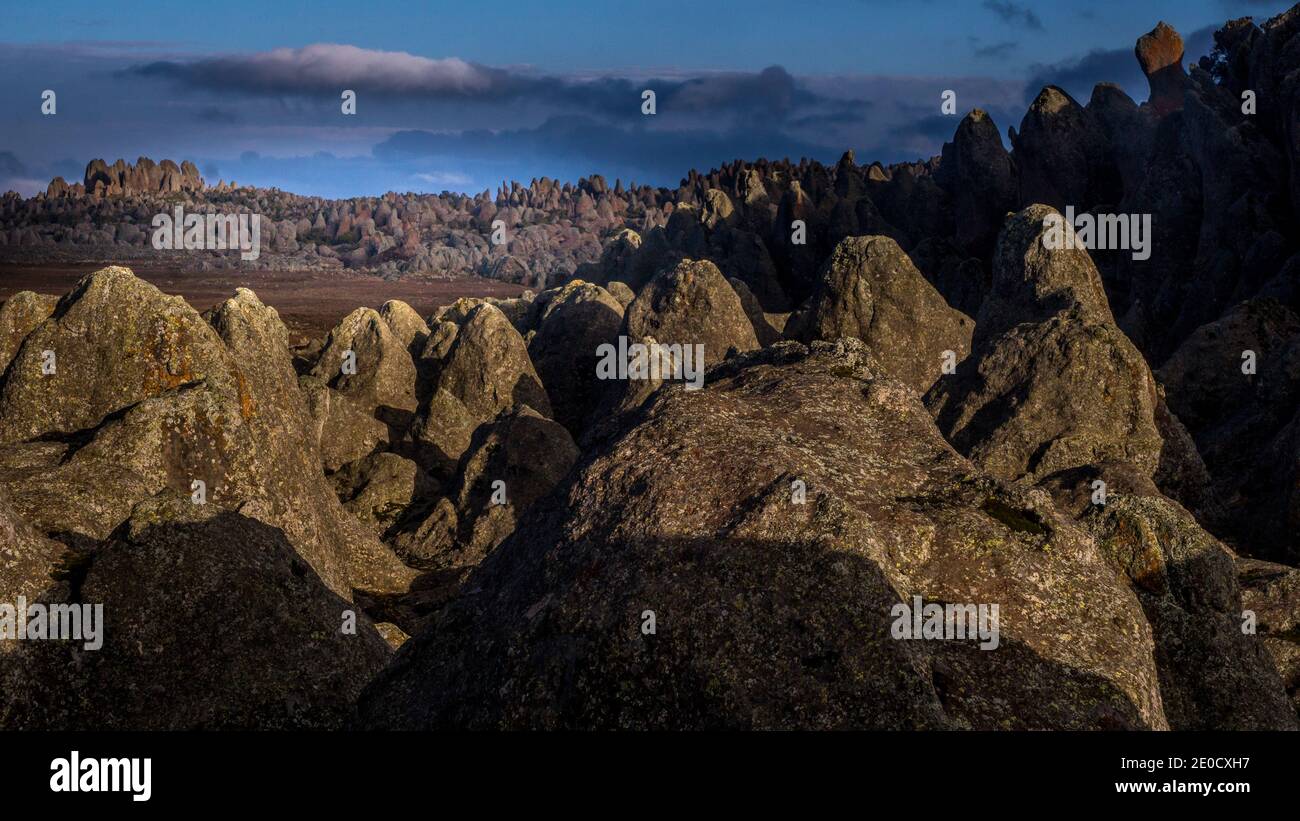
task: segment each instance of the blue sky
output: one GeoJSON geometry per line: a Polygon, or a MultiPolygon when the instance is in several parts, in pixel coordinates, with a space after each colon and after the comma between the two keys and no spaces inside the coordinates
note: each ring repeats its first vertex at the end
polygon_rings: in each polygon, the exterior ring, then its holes
{"type": "Polygon", "coordinates": [[[1131,53],[1134,40],[1163,18],[1185,36],[1190,61],[1208,49],[1212,25],[1247,13],[1262,21],[1290,3],[1253,0],[1183,0],[1176,2],[1019,3],[1012,0],[834,0],[810,3],[551,0],[544,3],[227,1],[216,5],[148,2],[34,4],[3,0],[0,65],[0,125],[0,188],[31,193],[56,173],[77,180],[91,157],[192,159],[209,176],[327,196],[375,195],[388,190],[483,190],[506,180],[546,175],[570,180],[590,173],[673,186],[690,166],[706,168],[736,157],[809,155],[832,162],[847,147],[863,160],[891,161],[934,155],[957,122],[938,116],[938,94],[953,87],[962,112],[976,106],[989,109],[1002,131],[1018,123],[1026,101],[1044,82],[1058,82],[1084,100],[1095,81],[1116,80],[1140,100],[1146,90],[1131,53]],[[345,86],[359,91],[357,116],[341,116],[337,94],[345,86]],[[659,93],[659,113],[648,119],[638,111],[643,87],[659,93]],[[40,92],[48,87],[58,93],[58,114],[40,115],[40,92]]]}

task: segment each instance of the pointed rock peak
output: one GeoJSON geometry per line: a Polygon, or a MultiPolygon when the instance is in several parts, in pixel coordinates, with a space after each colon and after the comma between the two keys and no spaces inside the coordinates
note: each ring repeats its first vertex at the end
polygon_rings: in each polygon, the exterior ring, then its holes
{"type": "Polygon", "coordinates": [[[349,338],[364,329],[370,328],[381,334],[385,334],[386,326],[378,312],[371,308],[365,307],[360,307],[348,314],[335,328],[333,334],[345,338],[349,338]]]}
{"type": "Polygon", "coordinates": [[[232,296],[216,308],[217,313],[236,311],[249,315],[265,315],[279,318],[278,313],[275,309],[263,303],[253,290],[239,286],[232,296]]]}
{"type": "Polygon", "coordinates": [[[1089,107],[1096,107],[1111,108],[1120,107],[1128,109],[1136,109],[1136,104],[1130,96],[1118,85],[1110,82],[1103,82],[1095,85],[1089,102],[1089,107]]]}
{"type": "Polygon", "coordinates": [[[482,301],[476,298],[460,297],[452,304],[439,307],[430,318],[427,323],[431,328],[439,322],[449,322],[459,326],[476,306],[482,301]]]}
{"type": "Polygon", "coordinates": [[[214,329],[232,351],[245,350],[261,350],[268,361],[258,362],[259,366],[268,365],[282,346],[288,347],[288,332],[275,309],[262,303],[253,290],[241,287],[226,301],[204,313],[203,317],[214,329]]]}
{"type": "Polygon", "coordinates": [[[549,315],[551,306],[557,306],[562,303],[591,301],[610,302],[618,303],[605,289],[598,285],[579,279],[574,279],[562,286],[549,301],[547,311],[549,315]]]}
{"type": "Polygon", "coordinates": [[[471,327],[486,326],[499,326],[514,329],[513,325],[503,311],[497,306],[487,302],[483,302],[473,308],[466,317],[462,331],[467,333],[471,327]]]}
{"type": "Polygon", "coordinates": [[[999,150],[1003,148],[997,127],[992,118],[985,111],[978,109],[973,109],[961,121],[954,135],[954,143],[960,144],[964,143],[995,144],[999,150]]]}
{"type": "Polygon", "coordinates": [[[1032,113],[1045,114],[1053,114],[1066,109],[1080,108],[1079,104],[1064,90],[1054,85],[1049,85],[1042,89],[1031,105],[1027,117],[1032,113]]]}
{"type": "Polygon", "coordinates": [[[952,309],[920,273],[893,238],[882,236],[860,236],[841,239],[824,265],[817,286],[804,312],[790,320],[786,328],[787,337],[806,343],[851,338],[863,340],[880,359],[889,374],[922,393],[933,383],[943,351],[953,351],[959,361],[969,353],[972,325],[968,317],[952,309]]]}
{"type": "Polygon", "coordinates": [[[683,259],[674,268],[666,268],[654,277],[627,308],[624,329],[629,337],[653,337],[663,344],[703,344],[706,364],[722,361],[730,347],[742,352],[760,347],[756,335],[739,297],[714,263],[707,260],[683,259]]]}
{"type": "Polygon", "coordinates": [[[410,305],[400,300],[393,299],[384,303],[379,312],[380,317],[386,322],[390,329],[408,348],[418,344],[421,348],[430,331],[428,324],[410,305]]]}
{"type": "Polygon", "coordinates": [[[88,274],[82,278],[63,299],[68,302],[74,302],[89,294],[116,291],[120,289],[137,290],[143,293],[161,293],[155,286],[137,277],[130,268],[119,266],[109,266],[88,274]]]}
{"type": "Polygon", "coordinates": [[[981,337],[1000,332],[1020,322],[1041,319],[1063,309],[1077,306],[1100,321],[1114,323],[1098,271],[1086,250],[1072,246],[1073,230],[1058,211],[1048,206],[1036,204],[1010,216],[1005,223],[998,240],[993,266],[991,293],[982,305],[975,332],[981,337]]]}

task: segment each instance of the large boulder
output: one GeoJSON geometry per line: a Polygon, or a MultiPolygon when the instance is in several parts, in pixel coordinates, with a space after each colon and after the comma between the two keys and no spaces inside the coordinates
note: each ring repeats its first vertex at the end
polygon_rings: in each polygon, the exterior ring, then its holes
{"type": "Polygon", "coordinates": [[[616,343],[623,321],[623,306],[602,287],[575,279],[559,289],[540,294],[533,304],[537,313],[536,332],[528,344],[528,352],[547,392],[555,419],[562,424],[577,438],[585,428],[606,387],[597,377],[598,349],[604,343],[616,343]]]}
{"type": "Polygon", "coordinates": [[[704,363],[711,364],[722,361],[729,350],[748,351],[760,347],[754,328],[737,293],[714,264],[708,261],[683,260],[674,267],[658,274],[646,285],[628,307],[624,320],[624,333],[630,338],[654,337],[661,345],[703,345],[704,363]]]}
{"type": "Polygon", "coordinates": [[[940,376],[946,357],[954,364],[969,354],[973,323],[968,317],[949,307],[937,290],[922,276],[896,242],[886,237],[850,237],[841,241],[823,267],[819,282],[808,305],[786,325],[786,336],[806,343],[815,340],[833,341],[844,336],[866,341],[889,373],[922,393],[940,376]]]}
{"type": "Polygon", "coordinates": [[[0,658],[0,727],[7,729],[121,730],[326,729],[341,727],[363,685],[383,666],[391,651],[364,614],[329,589],[276,528],[234,512],[193,505],[188,498],[165,494],[139,504],[131,519],[110,542],[75,565],[74,582],[28,601],[102,608],[96,648],[83,641],[28,640],[0,658]]]}
{"type": "Polygon", "coordinates": [[[943,377],[927,392],[926,401],[948,441],[982,468],[1003,480],[1041,479],[1060,471],[1107,462],[1128,462],[1149,478],[1157,469],[1163,442],[1154,419],[1159,399],[1155,381],[1142,355],[1114,324],[1098,274],[1085,250],[1045,248],[1045,219],[1055,213],[1047,206],[1032,206],[1009,218],[999,239],[991,292],[981,305],[970,355],[952,375],[943,377]]]}
{"type": "Polygon", "coordinates": [[[1135,52],[1138,62],[1148,82],[1150,93],[1148,104],[1160,117],[1183,108],[1183,92],[1190,83],[1182,64],[1184,49],[1182,37],[1171,27],[1161,20],[1153,30],[1141,36],[1136,43],[1135,52]]]}
{"type": "Polygon", "coordinates": [[[1188,512],[1164,497],[1108,494],[1107,503],[1091,507],[1085,522],[1106,554],[1131,581],[1152,628],[1161,683],[1161,702],[1171,730],[1227,730],[1296,729],[1298,725],[1276,663],[1262,642],[1243,631],[1243,597],[1237,581],[1236,556],[1200,527],[1188,512]]]}
{"type": "Polygon", "coordinates": [[[418,355],[428,337],[430,329],[424,319],[407,303],[395,299],[384,302],[379,311],[379,315],[388,325],[391,331],[413,356],[418,355]]]}
{"type": "Polygon", "coordinates": [[[879,728],[1164,728],[1151,635],[1138,601],[1084,532],[1055,512],[1045,494],[1013,492],[983,475],[944,442],[912,390],[885,375],[860,341],[804,346],[787,341],[712,368],[703,391],[668,385],[654,396],[637,424],[584,462],[567,492],[554,496],[471,574],[466,594],[448,605],[367,690],[358,707],[366,727],[879,728]],[[896,640],[898,605],[929,602],[998,604],[999,648],[984,650],[973,640],[896,640]]]}
{"type": "Polygon", "coordinates": [[[350,405],[385,424],[389,429],[388,444],[397,441],[409,425],[416,409],[416,368],[407,344],[392,331],[388,323],[374,309],[360,308],[347,315],[329,334],[322,351],[310,375],[323,383],[331,390],[345,397],[350,405]]]}
{"type": "Polygon", "coordinates": [[[324,480],[310,419],[289,356],[286,330],[276,314],[245,289],[209,314],[210,325],[178,297],[168,297],[122,268],[109,268],[86,277],[60,303],[58,312],[27,336],[0,388],[0,481],[17,513],[43,532],[76,546],[107,538],[139,502],[167,489],[225,509],[234,509],[278,529],[332,590],[346,598],[354,589],[403,590],[412,575],[378,541],[344,513],[324,480]],[[57,369],[43,374],[41,367],[44,350],[56,352],[57,369]]]}
{"type": "Polygon", "coordinates": [[[551,416],[551,403],[530,358],[524,340],[502,311],[493,305],[484,303],[473,307],[460,323],[454,338],[437,368],[436,385],[458,399],[477,423],[488,421],[519,404],[527,404],[546,416],[551,416]]]}

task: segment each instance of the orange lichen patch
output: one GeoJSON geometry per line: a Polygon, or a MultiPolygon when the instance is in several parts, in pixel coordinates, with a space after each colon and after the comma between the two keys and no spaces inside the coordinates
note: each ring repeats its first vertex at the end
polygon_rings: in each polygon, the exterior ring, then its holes
{"type": "Polygon", "coordinates": [[[237,379],[240,404],[241,416],[244,421],[248,421],[255,415],[256,409],[256,404],[249,389],[246,378],[240,369],[235,371],[237,379]]]}
{"type": "Polygon", "coordinates": [[[169,315],[164,318],[164,324],[157,329],[157,334],[149,352],[153,356],[147,384],[151,391],[168,391],[193,382],[203,376],[194,371],[192,359],[187,345],[183,344],[183,330],[179,316],[169,315]]]}

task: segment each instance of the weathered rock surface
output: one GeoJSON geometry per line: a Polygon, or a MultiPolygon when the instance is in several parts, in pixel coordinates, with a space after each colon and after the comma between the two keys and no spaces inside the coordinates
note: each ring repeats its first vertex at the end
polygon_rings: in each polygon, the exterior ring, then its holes
{"type": "Polygon", "coordinates": [[[1255,617],[1255,628],[1262,644],[1270,654],[1296,711],[1300,715],[1300,572],[1293,567],[1244,558],[1237,558],[1237,575],[1242,594],[1243,618],[1247,612],[1255,617]]]}
{"type": "Polygon", "coordinates": [[[345,466],[329,477],[335,493],[351,515],[377,535],[383,535],[398,522],[409,506],[416,500],[431,493],[437,486],[414,461],[389,452],[378,452],[345,466]]]}
{"type": "Polygon", "coordinates": [[[890,375],[901,380],[919,392],[925,392],[940,374],[948,351],[954,365],[969,354],[973,324],[968,317],[950,308],[933,286],[928,283],[894,241],[886,237],[855,237],[841,241],[824,267],[818,285],[808,305],[786,325],[786,336],[806,343],[815,340],[832,341],[841,337],[855,337],[867,343],[890,375]]]}
{"type": "Polygon", "coordinates": [[[519,404],[527,404],[546,416],[551,415],[551,403],[530,358],[524,340],[502,311],[489,303],[473,307],[459,325],[454,340],[437,368],[436,386],[459,399],[476,423],[487,421],[519,404]]]}
{"type": "Polygon", "coordinates": [[[360,701],[361,723],[371,727],[1164,727],[1151,635],[1137,600],[1085,533],[1055,513],[1046,497],[1014,493],[982,475],[943,442],[912,390],[884,376],[861,342],[848,339],[836,345],[783,343],[715,368],[701,392],[672,386],[658,392],[641,423],[584,463],[573,487],[489,556],[467,583],[479,592],[451,603],[427,630],[412,640],[360,701]],[[971,642],[913,642],[891,639],[891,607],[915,595],[940,602],[999,602],[1002,649],[982,652],[971,642]],[[806,482],[807,503],[793,504],[791,482],[806,482]],[[655,631],[642,632],[652,613],[655,631]]]}
{"type": "Polygon", "coordinates": [[[1223,506],[1220,524],[1233,541],[1250,544],[1260,557],[1294,561],[1300,554],[1296,525],[1300,520],[1300,457],[1296,448],[1300,441],[1300,317],[1270,298],[1243,302],[1224,317],[1195,331],[1159,369],[1171,409],[1184,421],[1213,479],[1212,492],[1223,506]]]}
{"type": "MultiPolygon", "coordinates": [[[[0,491],[0,587],[11,607],[21,597],[33,602],[57,583],[56,577],[62,568],[61,559],[67,551],[66,546],[46,538],[25,522],[10,508],[4,495],[0,491]]],[[[15,642],[0,640],[0,656],[15,649],[15,642]]]]}
{"type": "Polygon", "coordinates": [[[1154,634],[1164,712],[1172,730],[1225,730],[1296,729],[1300,724],[1290,706],[1284,682],[1265,644],[1242,630],[1243,597],[1238,585],[1235,557],[1215,539],[1203,531],[1190,514],[1171,501],[1154,495],[1143,498],[1111,496],[1105,505],[1093,507],[1086,522],[1103,550],[1131,580],[1154,634]]]}
{"type": "Polygon", "coordinates": [[[388,325],[391,331],[414,357],[422,350],[430,331],[424,319],[408,304],[399,300],[389,300],[379,309],[379,315],[388,325]]]}
{"type": "Polygon", "coordinates": [[[623,321],[623,306],[602,287],[575,280],[552,292],[539,295],[534,304],[538,315],[535,335],[528,344],[528,352],[546,390],[554,413],[553,418],[562,424],[576,437],[580,436],[606,387],[597,377],[598,348],[604,343],[616,343],[623,321]]]}
{"type": "Polygon", "coordinates": [[[739,296],[712,262],[684,260],[673,268],[660,273],[646,285],[628,307],[624,320],[624,333],[630,338],[652,337],[663,345],[703,345],[704,363],[711,364],[722,361],[729,350],[748,351],[760,347],[753,325],[745,311],[739,296]]]}
{"type": "Polygon", "coordinates": [[[472,568],[513,531],[522,514],[557,485],[578,458],[578,448],[565,428],[523,404],[493,423],[479,428],[460,465],[455,486],[449,497],[435,501],[431,512],[411,530],[395,534],[394,545],[413,564],[422,568],[441,571],[457,568],[472,568]]]}
{"type": "Polygon", "coordinates": [[[1154,377],[1140,354],[1113,322],[1096,268],[1082,249],[1053,250],[1043,247],[1044,220],[1053,210],[1035,205],[1009,218],[999,240],[991,292],[982,304],[976,325],[971,356],[931,388],[925,399],[946,438],[982,468],[1001,479],[1042,478],[1062,470],[1109,461],[1128,462],[1150,477],[1156,470],[1163,442],[1154,422],[1158,398],[1154,377]]]}
{"type": "Polygon", "coordinates": [[[310,375],[324,383],[331,390],[347,398],[354,407],[385,424],[389,429],[388,443],[396,441],[409,425],[416,407],[416,370],[406,342],[395,334],[377,311],[361,307],[348,315],[330,333],[318,360],[310,375]]]}
{"type": "Polygon", "coordinates": [[[52,314],[58,300],[54,297],[26,291],[16,293],[0,304],[0,374],[2,374],[16,353],[23,339],[42,322],[52,314]]]}
{"type": "MultiPolygon", "coordinates": [[[[0,645],[0,717],[12,726],[194,726],[337,726],[388,647],[406,647],[362,705],[367,726],[1293,728],[1296,721],[1300,458],[1300,6],[1265,21],[1232,20],[1214,35],[1214,50],[1184,72],[1182,38],[1161,23],[1134,50],[1152,93],[1142,105],[1103,82],[1083,106],[1058,86],[1042,89],[1004,147],[991,116],[972,110],[937,158],[893,164],[752,159],[686,173],[676,188],[539,179],[470,195],[394,193],[336,201],[202,180],[193,164],[91,162],[83,181],[56,180],[38,196],[0,195],[0,263],[24,265],[129,260],[172,265],[150,246],[149,216],[173,208],[263,214],[261,268],[327,275],[349,268],[381,277],[483,275],[539,288],[516,299],[462,299],[424,319],[400,301],[354,312],[327,338],[289,351],[280,319],[247,291],[202,316],[117,268],[98,272],[61,300],[17,293],[0,306],[0,590],[71,601],[92,582],[129,622],[176,606],[193,635],[234,659],[222,669],[155,623],[139,630],[157,659],[122,640],[97,660],[66,645],[0,645]],[[1001,604],[1000,649],[890,639],[891,607],[917,593],[933,601],[1001,604]],[[703,342],[713,367],[701,392],[657,379],[599,380],[595,352],[621,335],[638,344],[703,342]],[[1151,216],[1144,242],[1086,252],[1043,248],[1042,218],[1070,205],[1077,214],[1151,216]],[[197,613],[187,596],[216,590],[217,580],[256,601],[251,613],[197,613]],[[330,639],[349,600],[367,639],[341,649],[330,639]],[[254,619],[298,643],[288,651],[252,630],[254,619]],[[208,694],[177,672],[189,667],[218,683],[208,694]],[[505,474],[506,505],[491,505],[492,483],[505,474]],[[75,691],[93,676],[108,682],[103,694],[75,691]],[[490,241],[499,219],[508,229],[505,247],[490,241]]],[[[229,250],[189,254],[197,271],[246,266],[229,250]]]]}
{"type": "Polygon", "coordinates": [[[402,590],[411,574],[376,540],[347,517],[325,483],[308,416],[289,357],[287,335],[276,314],[244,289],[210,314],[210,325],[178,297],[167,297],[123,268],[109,268],[86,277],[60,304],[57,314],[33,330],[22,344],[0,390],[0,480],[18,514],[42,532],[77,544],[106,538],[139,502],[167,489],[187,495],[200,491],[207,503],[242,512],[280,530],[331,589],[346,597],[355,589],[402,590]],[[57,352],[57,372],[43,375],[40,362],[45,349],[57,352]]]}
{"type": "Polygon", "coordinates": [[[192,505],[187,497],[163,497],[144,501],[111,541],[79,562],[70,587],[56,588],[42,602],[102,605],[101,648],[88,650],[81,641],[25,641],[0,659],[0,726],[9,729],[249,729],[335,729],[344,722],[361,687],[382,667],[391,651],[363,613],[331,591],[277,529],[235,512],[192,505]],[[355,635],[342,630],[349,612],[355,615],[355,635]]]}

